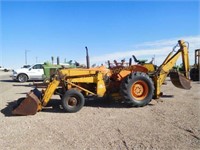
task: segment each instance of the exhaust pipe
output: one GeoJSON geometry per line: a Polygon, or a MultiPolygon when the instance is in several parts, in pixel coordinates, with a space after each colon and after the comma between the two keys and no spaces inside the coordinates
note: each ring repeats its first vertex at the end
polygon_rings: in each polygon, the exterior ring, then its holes
{"type": "Polygon", "coordinates": [[[57,65],[60,65],[60,60],[58,56],[57,59],[57,65]]]}
{"type": "Polygon", "coordinates": [[[89,59],[88,50],[87,46],[85,47],[86,49],[86,61],[87,67],[89,70],[90,66],[90,62],[89,59]]]}

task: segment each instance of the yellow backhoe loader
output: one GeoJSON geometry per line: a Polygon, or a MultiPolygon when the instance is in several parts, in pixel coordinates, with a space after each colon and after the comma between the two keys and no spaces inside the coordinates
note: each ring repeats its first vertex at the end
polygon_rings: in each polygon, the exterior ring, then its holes
{"type": "Polygon", "coordinates": [[[187,89],[191,89],[190,82],[188,75],[189,75],[189,67],[188,48],[186,44],[183,40],[179,40],[178,43],[173,50],[166,58],[162,64],[153,72],[149,72],[147,68],[139,64],[135,65],[131,65],[130,63],[125,64],[124,62],[118,63],[115,60],[113,64],[109,63],[109,67],[107,68],[103,66],[94,68],[89,68],[89,58],[87,55],[87,68],[59,69],[53,79],[44,90],[40,91],[36,88],[28,93],[26,98],[18,100],[18,105],[13,109],[12,114],[17,115],[33,115],[37,112],[42,110],[46,106],[50,100],[53,94],[59,94],[61,98],[63,109],[67,112],[77,112],[83,107],[85,102],[85,98],[90,97],[100,97],[111,96],[114,98],[123,100],[127,105],[137,107],[141,107],[146,105],[154,98],[159,98],[161,94],[161,87],[167,76],[170,70],[174,65],[179,57],[182,56],[184,72],[182,74],[175,72],[170,73],[171,80],[174,85],[179,88],[187,89]],[[175,52],[176,47],[180,48],[175,52]]]}

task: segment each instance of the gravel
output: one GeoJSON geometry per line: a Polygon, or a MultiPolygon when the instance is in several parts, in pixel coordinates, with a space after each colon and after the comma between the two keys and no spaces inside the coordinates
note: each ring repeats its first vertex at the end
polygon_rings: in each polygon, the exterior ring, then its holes
{"type": "Polygon", "coordinates": [[[27,92],[29,92],[32,88],[32,82],[20,83],[12,81],[9,76],[12,72],[0,72],[0,107],[1,111],[0,116],[0,122],[1,126],[0,135],[0,146],[2,150],[18,149],[22,150],[29,149],[79,149],[101,149],[134,150],[190,150],[196,150],[200,149],[200,93],[200,84],[197,82],[192,82],[192,90],[184,90],[174,87],[171,82],[167,79],[167,85],[163,85],[162,89],[164,96],[157,100],[153,100],[149,105],[139,108],[128,108],[117,102],[105,102],[100,99],[86,102],[85,106],[78,113],[65,113],[60,106],[59,96],[53,96],[50,105],[51,107],[46,107],[40,112],[33,116],[12,116],[11,113],[12,107],[17,99],[21,97],[25,97],[27,92]]]}

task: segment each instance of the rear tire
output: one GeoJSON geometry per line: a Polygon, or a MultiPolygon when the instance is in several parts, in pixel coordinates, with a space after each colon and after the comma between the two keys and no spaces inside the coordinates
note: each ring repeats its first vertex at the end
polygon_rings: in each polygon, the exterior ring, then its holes
{"type": "Polygon", "coordinates": [[[153,83],[151,79],[147,74],[140,72],[134,72],[127,76],[122,82],[120,88],[120,92],[122,96],[124,99],[125,103],[129,105],[129,106],[140,107],[147,105],[152,99],[154,92],[154,87],[153,83]]]}
{"type": "Polygon", "coordinates": [[[83,95],[81,95],[83,94],[77,91],[78,90],[71,89],[69,90],[68,90],[62,98],[62,105],[65,111],[71,113],[77,112],[83,107],[85,103],[85,99],[83,95]]]}
{"type": "Polygon", "coordinates": [[[25,74],[19,74],[17,78],[19,82],[27,82],[28,80],[28,76],[25,74]]]}

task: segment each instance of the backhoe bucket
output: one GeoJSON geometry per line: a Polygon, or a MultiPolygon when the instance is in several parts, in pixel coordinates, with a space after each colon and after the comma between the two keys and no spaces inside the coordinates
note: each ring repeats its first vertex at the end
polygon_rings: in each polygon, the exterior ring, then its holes
{"type": "Polygon", "coordinates": [[[14,107],[12,113],[14,115],[20,115],[24,116],[28,115],[32,115],[36,114],[39,109],[40,107],[41,109],[41,103],[38,97],[38,92],[40,92],[36,89],[34,89],[34,90],[29,93],[28,93],[26,98],[22,98],[18,99],[17,104],[18,105],[14,107]]]}
{"type": "Polygon", "coordinates": [[[186,89],[190,89],[191,87],[190,82],[191,84],[191,81],[183,75],[178,72],[170,72],[170,78],[172,82],[174,85],[175,86],[178,88],[186,89]]]}

